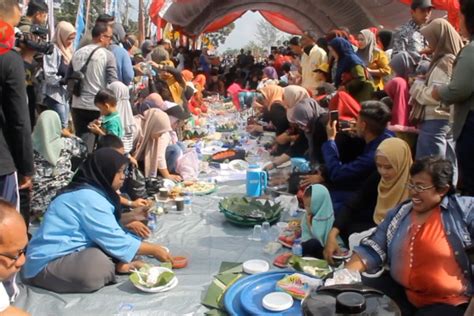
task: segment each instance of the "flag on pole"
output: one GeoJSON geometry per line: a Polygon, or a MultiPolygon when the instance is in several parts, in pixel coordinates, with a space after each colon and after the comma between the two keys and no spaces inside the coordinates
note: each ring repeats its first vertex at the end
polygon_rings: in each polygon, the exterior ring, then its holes
{"type": "Polygon", "coordinates": [[[76,30],[76,37],[74,42],[74,46],[76,50],[77,49],[84,32],[85,32],[85,20],[84,16],[85,2],[84,0],[79,0],[78,10],[77,13],[75,26],[76,30]]]}

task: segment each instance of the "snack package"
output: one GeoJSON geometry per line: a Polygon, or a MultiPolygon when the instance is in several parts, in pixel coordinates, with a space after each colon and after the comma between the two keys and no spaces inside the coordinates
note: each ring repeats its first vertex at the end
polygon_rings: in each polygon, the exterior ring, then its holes
{"type": "Polygon", "coordinates": [[[310,277],[299,273],[294,274],[285,276],[283,279],[277,282],[277,290],[284,292],[290,295],[294,298],[300,300],[304,299],[309,293],[312,289],[320,286],[323,284],[322,280],[310,277]]]}

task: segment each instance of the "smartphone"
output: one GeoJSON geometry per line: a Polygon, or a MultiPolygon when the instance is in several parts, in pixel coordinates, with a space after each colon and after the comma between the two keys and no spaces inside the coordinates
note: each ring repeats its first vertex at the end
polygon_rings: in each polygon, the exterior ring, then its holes
{"type": "Polygon", "coordinates": [[[339,115],[338,111],[330,111],[330,122],[332,123],[334,121],[338,121],[339,119],[339,115]]]}

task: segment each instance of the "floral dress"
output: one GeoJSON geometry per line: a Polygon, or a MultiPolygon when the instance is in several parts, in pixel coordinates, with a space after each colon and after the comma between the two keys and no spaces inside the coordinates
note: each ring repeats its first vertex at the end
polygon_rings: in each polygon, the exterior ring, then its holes
{"type": "Polygon", "coordinates": [[[31,204],[32,218],[38,218],[42,216],[46,210],[50,202],[55,196],[58,190],[67,185],[70,181],[74,173],[72,169],[71,157],[85,158],[87,152],[87,148],[81,139],[76,137],[64,138],[64,148],[62,149],[60,157],[55,167],[49,163],[43,156],[34,150],[34,161],[35,173],[33,181],[33,188],[31,204]]]}

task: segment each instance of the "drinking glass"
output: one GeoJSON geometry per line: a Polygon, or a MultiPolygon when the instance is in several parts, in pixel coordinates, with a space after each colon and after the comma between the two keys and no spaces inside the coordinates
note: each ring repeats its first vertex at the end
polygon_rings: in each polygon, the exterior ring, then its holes
{"type": "Polygon", "coordinates": [[[252,240],[257,241],[261,241],[262,235],[262,226],[260,225],[255,225],[253,231],[252,240]]]}

